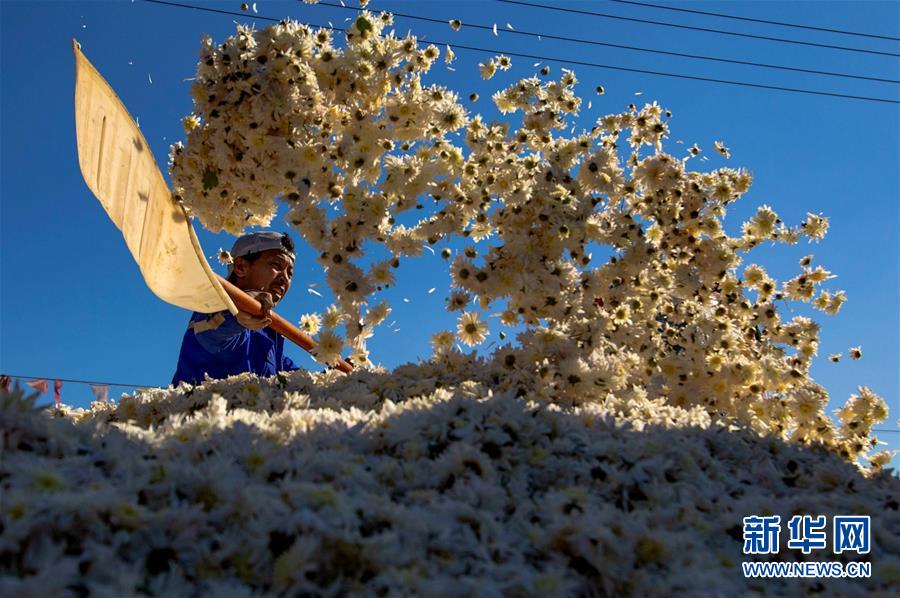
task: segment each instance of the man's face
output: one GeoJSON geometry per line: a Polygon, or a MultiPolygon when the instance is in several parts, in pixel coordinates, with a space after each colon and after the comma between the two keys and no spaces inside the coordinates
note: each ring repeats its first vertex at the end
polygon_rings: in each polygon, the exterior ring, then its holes
{"type": "Polygon", "coordinates": [[[277,249],[264,251],[255,262],[249,262],[240,257],[235,258],[234,269],[237,280],[237,286],[242,289],[253,289],[269,292],[276,304],[285,296],[292,282],[294,258],[282,251],[277,249]]]}

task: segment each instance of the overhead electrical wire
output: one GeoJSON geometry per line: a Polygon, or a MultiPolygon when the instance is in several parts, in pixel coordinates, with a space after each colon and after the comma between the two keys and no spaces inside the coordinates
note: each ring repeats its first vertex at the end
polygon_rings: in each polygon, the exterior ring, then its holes
{"type": "Polygon", "coordinates": [[[649,20],[571,8],[543,4],[523,2],[519,0],[495,0],[498,2],[541,9],[613,19],[683,29],[771,41],[854,52],[895,57],[900,57],[900,53],[887,52],[812,42],[730,31],[649,20]]]}
{"type": "MultiPolygon", "coordinates": [[[[502,33],[546,39],[571,42],[636,51],[733,64],[814,74],[889,83],[900,84],[900,80],[865,76],[834,72],[745,61],[670,51],[649,48],[645,48],[550,34],[507,29],[502,33]]],[[[434,23],[447,24],[447,20],[395,12],[391,11],[392,16],[434,23]]],[[[318,6],[327,6],[345,10],[358,11],[357,8],[329,2],[317,2],[318,6]]],[[[494,27],[486,25],[466,22],[463,27],[491,31],[494,27]]]]}
{"type": "MultiPolygon", "coordinates": [[[[453,48],[495,54],[503,54],[537,60],[550,61],[563,64],[568,64],[653,75],[761,89],[765,89],[829,97],[833,97],[891,104],[900,104],[900,100],[811,90],[728,80],[640,69],[553,57],[464,45],[452,43],[453,48]]],[[[142,0],[148,3],[242,17],[274,22],[279,22],[283,20],[256,14],[250,15],[246,13],[215,9],[203,6],[197,6],[161,0],[142,0]]],[[[347,31],[343,28],[312,23],[307,24],[313,27],[325,28],[337,31],[347,31]]],[[[431,39],[429,43],[451,45],[450,42],[431,39]]]]}
{"type": "Polygon", "coordinates": [[[655,8],[672,11],[724,18],[742,21],[753,22],[772,25],[810,30],[863,37],[896,41],[900,41],[900,37],[889,36],[821,27],[802,24],[792,23],[763,19],[718,13],[678,7],[674,7],[631,0],[607,0],[615,3],[655,8]]]}

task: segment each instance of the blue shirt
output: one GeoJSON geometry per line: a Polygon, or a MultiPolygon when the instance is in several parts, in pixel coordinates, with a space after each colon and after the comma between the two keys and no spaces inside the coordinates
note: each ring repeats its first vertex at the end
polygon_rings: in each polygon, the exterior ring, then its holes
{"type": "Polygon", "coordinates": [[[251,330],[242,326],[230,312],[226,310],[211,314],[194,312],[184,335],[178,362],[172,385],[178,385],[182,380],[196,385],[204,381],[204,373],[208,373],[211,378],[219,379],[250,371],[260,376],[272,376],[281,371],[290,371],[301,369],[283,354],[284,337],[269,327],[259,330],[251,330]]]}

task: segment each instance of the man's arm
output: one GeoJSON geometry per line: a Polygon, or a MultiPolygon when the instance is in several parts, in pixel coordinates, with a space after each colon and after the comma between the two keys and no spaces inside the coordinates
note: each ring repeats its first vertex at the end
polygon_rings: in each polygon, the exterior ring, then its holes
{"type": "Polygon", "coordinates": [[[227,310],[210,315],[208,319],[192,322],[191,326],[200,345],[209,352],[216,355],[233,351],[242,347],[249,342],[250,333],[248,329],[241,325],[235,317],[227,310]]]}
{"type": "Polygon", "coordinates": [[[253,290],[246,290],[245,292],[258,300],[262,307],[262,315],[256,316],[240,311],[235,316],[226,310],[212,315],[208,318],[191,324],[199,343],[208,351],[213,354],[233,351],[243,347],[249,342],[250,330],[259,330],[271,324],[270,310],[274,306],[270,293],[253,290]]]}

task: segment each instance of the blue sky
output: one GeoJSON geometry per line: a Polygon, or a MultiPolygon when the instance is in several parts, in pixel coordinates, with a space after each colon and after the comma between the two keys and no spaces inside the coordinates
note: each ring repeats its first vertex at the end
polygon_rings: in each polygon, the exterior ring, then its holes
{"type": "MultiPolygon", "coordinates": [[[[164,173],[169,144],[184,138],[180,119],[191,111],[189,88],[202,33],[220,41],[235,32],[234,21],[254,22],[252,11],[236,17],[142,2],[2,2],[0,6],[2,85],[0,132],[0,372],[163,387],[170,381],[190,313],[160,301],[147,288],[120,235],[83,182],[77,163],[73,116],[74,71],[71,41],[74,37],[138,121],[164,173]]],[[[753,190],[732,208],[725,226],[732,233],[761,204],[770,204],[789,225],[798,224],[809,210],[831,217],[831,232],[821,244],[763,248],[750,255],[782,280],[797,274],[799,258],[808,253],[838,276],[829,288],[845,288],[850,299],[836,318],[813,312],[822,325],[820,355],[811,372],[831,393],[833,410],[860,385],[868,385],[888,402],[892,414],[880,427],[897,429],[900,416],[898,247],[900,172],[900,106],[889,104],[740,87],[580,66],[576,67],[584,109],[577,125],[588,126],[601,115],[655,100],[673,112],[668,150],[677,154],[696,141],[710,159],[692,167],[744,166],[754,172],[753,190]],[[722,139],[733,153],[729,161],[714,154],[713,141],[722,139]],[[849,360],[846,350],[859,344],[865,353],[860,361],[849,360]],[[828,362],[827,354],[845,353],[840,364],[828,362]],[[599,83],[607,90],[602,98],[593,91],[599,83]]],[[[411,29],[420,39],[633,68],[898,100],[898,85],[724,64],[519,36],[506,28],[606,41],[612,43],[900,80],[900,58],[732,37],[489,2],[372,2],[369,7],[464,22],[458,34],[445,25],[395,19],[399,34],[411,29]],[[465,27],[465,23],[498,24],[498,35],[465,27]]],[[[449,280],[446,263],[426,252],[423,258],[406,260],[388,297],[395,310],[370,344],[374,361],[391,367],[429,355],[428,336],[455,321],[442,307],[449,280]]],[[[892,36],[900,35],[900,2],[693,2],[668,5],[892,36]]],[[[764,25],[606,2],[558,2],[560,6],[654,20],[897,53],[897,42],[764,25]]],[[[495,118],[490,93],[536,71],[533,59],[513,58],[513,69],[483,83],[476,67],[493,53],[458,50],[453,72],[436,65],[429,80],[449,85],[464,97],[477,91],[482,99],[467,108],[495,118]]],[[[293,288],[277,311],[294,322],[305,312],[323,309],[329,301],[307,292],[307,284],[326,285],[308,250],[300,248],[293,288]]],[[[295,2],[257,1],[259,16],[288,17],[315,24],[341,26],[352,11],[295,2]]],[[[213,235],[194,223],[207,256],[234,242],[227,234],[213,235]]],[[[62,389],[65,402],[85,407],[91,398],[88,387],[69,383],[62,389]]],[[[316,367],[300,348],[291,346],[286,352],[300,364],[316,367]]],[[[241,13],[240,2],[205,2],[204,6],[241,13]]],[[[895,449],[900,434],[881,434],[895,449]]],[[[558,74],[562,62],[541,61],[558,74]]],[[[801,304],[792,313],[813,314],[801,304]]],[[[114,387],[112,396],[132,389],[114,387]]],[[[272,227],[288,230],[278,219],[272,227]]]]}

